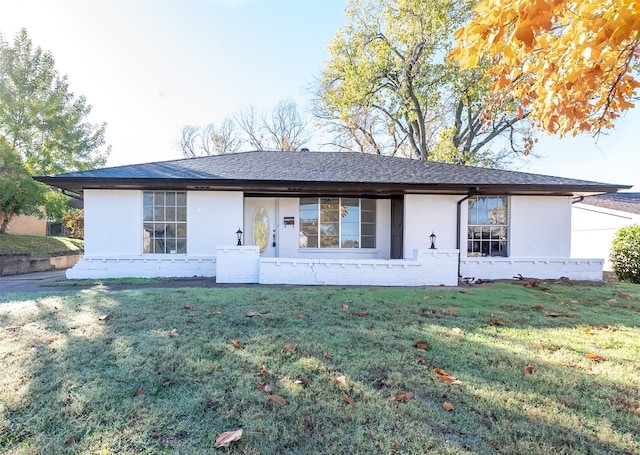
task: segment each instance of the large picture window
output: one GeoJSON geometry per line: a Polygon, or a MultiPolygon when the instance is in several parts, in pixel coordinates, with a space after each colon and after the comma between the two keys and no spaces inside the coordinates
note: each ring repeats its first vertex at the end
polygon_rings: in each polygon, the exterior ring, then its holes
{"type": "Polygon", "coordinates": [[[468,206],[469,210],[468,217],[468,243],[467,256],[473,257],[484,256],[508,256],[508,198],[504,196],[478,196],[468,199],[468,206]]]}
{"type": "Polygon", "coordinates": [[[300,248],[376,248],[376,201],[372,199],[350,198],[300,198],[300,248]]]}
{"type": "Polygon", "coordinates": [[[186,192],[174,191],[143,191],[143,253],[155,254],[187,253],[186,241],[187,233],[187,221],[186,192]]]}

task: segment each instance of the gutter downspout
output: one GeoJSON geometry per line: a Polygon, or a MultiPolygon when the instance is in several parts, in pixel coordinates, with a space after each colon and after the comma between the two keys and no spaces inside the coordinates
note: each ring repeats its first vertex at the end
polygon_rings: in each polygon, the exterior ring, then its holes
{"type": "Polygon", "coordinates": [[[461,229],[461,204],[465,201],[479,193],[479,187],[475,187],[468,195],[461,199],[457,203],[457,219],[456,228],[457,226],[456,234],[457,232],[456,239],[456,247],[459,251],[458,258],[458,278],[462,277],[460,272],[461,264],[461,247],[460,243],[461,229]]]}

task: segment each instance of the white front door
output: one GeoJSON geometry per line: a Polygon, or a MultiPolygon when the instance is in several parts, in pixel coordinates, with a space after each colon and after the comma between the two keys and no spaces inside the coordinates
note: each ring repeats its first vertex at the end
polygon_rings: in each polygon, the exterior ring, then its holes
{"type": "Polygon", "coordinates": [[[266,198],[256,197],[256,198],[244,198],[244,245],[256,245],[260,247],[260,254],[264,257],[276,257],[278,248],[277,229],[277,202],[276,198],[266,198]]]}

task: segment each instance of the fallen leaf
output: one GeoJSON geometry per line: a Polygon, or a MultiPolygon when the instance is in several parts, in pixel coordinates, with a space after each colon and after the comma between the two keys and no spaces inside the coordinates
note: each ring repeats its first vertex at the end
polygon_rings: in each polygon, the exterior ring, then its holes
{"type": "Polygon", "coordinates": [[[452,411],[455,409],[453,404],[449,402],[445,402],[442,404],[442,408],[447,411],[452,411]]]}
{"type": "Polygon", "coordinates": [[[299,313],[295,315],[295,318],[304,318],[304,314],[303,313],[299,313]]]}
{"type": "Polygon", "coordinates": [[[209,313],[212,315],[219,315],[222,313],[219,311],[214,311],[216,310],[212,311],[209,313]]]}
{"type": "Polygon", "coordinates": [[[439,299],[443,299],[446,298],[442,295],[438,295],[437,298],[439,299]]]}
{"type": "Polygon", "coordinates": [[[261,384],[257,387],[260,392],[269,393],[273,390],[273,385],[271,384],[264,384],[266,385],[261,384]]]}
{"type": "Polygon", "coordinates": [[[44,343],[40,342],[36,342],[33,346],[35,348],[40,348],[44,347],[44,343]]]}
{"type": "Polygon", "coordinates": [[[414,345],[414,347],[420,350],[426,350],[428,347],[428,342],[424,340],[419,340],[421,341],[417,341],[414,345]]]}
{"type": "Polygon", "coordinates": [[[429,362],[428,361],[426,358],[422,357],[417,357],[416,359],[417,363],[425,365],[429,362]]]}
{"type": "Polygon", "coordinates": [[[48,340],[49,344],[50,344],[54,343],[57,339],[55,338],[51,338],[48,340]]]}
{"type": "Polygon", "coordinates": [[[219,435],[216,439],[214,446],[216,448],[224,447],[228,447],[230,443],[241,439],[243,433],[243,429],[239,429],[237,430],[223,433],[219,435]]]}
{"type": "Polygon", "coordinates": [[[534,367],[531,365],[529,364],[525,366],[523,370],[525,374],[532,374],[533,372],[534,367]]]}
{"type": "Polygon", "coordinates": [[[277,404],[280,405],[286,405],[286,400],[282,397],[278,395],[269,395],[267,398],[267,400],[277,404]]]}
{"type": "Polygon", "coordinates": [[[342,309],[346,311],[347,310],[349,309],[349,305],[348,304],[344,304],[343,302],[342,307],[342,309]]]}
{"type": "Polygon", "coordinates": [[[346,385],[346,376],[342,375],[335,378],[335,382],[341,385],[346,385]]]}
{"type": "Polygon", "coordinates": [[[139,388],[134,392],[133,396],[136,397],[141,395],[145,393],[145,389],[143,388],[139,388]]]}
{"type": "Polygon", "coordinates": [[[423,300],[430,300],[430,297],[429,296],[425,296],[424,295],[423,300]]]}
{"type": "Polygon", "coordinates": [[[342,394],[345,402],[349,404],[355,404],[355,401],[351,398],[350,398],[346,392],[343,392],[342,394]]]}
{"type": "Polygon", "coordinates": [[[188,303],[184,303],[184,308],[189,310],[193,310],[194,308],[192,304],[188,303]]]}
{"type": "Polygon", "coordinates": [[[489,320],[488,323],[489,325],[500,326],[504,326],[505,324],[505,322],[501,320],[497,320],[491,319],[493,320],[489,320]]]}
{"type": "Polygon", "coordinates": [[[331,359],[332,357],[329,353],[325,352],[324,354],[323,352],[323,357],[327,359],[331,359]]]}
{"type": "Polygon", "coordinates": [[[320,287],[316,287],[316,291],[322,291],[322,288],[320,287]]]}
{"type": "Polygon", "coordinates": [[[434,371],[442,381],[455,384],[460,384],[463,383],[449,373],[445,371],[438,368],[436,368],[432,371],[434,371]]]}
{"type": "Polygon", "coordinates": [[[368,314],[367,311],[356,311],[358,312],[354,312],[353,314],[360,317],[364,316],[368,314]]]}
{"type": "Polygon", "coordinates": [[[456,334],[461,335],[464,333],[463,330],[458,327],[455,327],[451,329],[452,332],[456,334]]]}
{"type": "Polygon", "coordinates": [[[176,328],[173,328],[169,333],[169,337],[173,338],[178,337],[178,332],[176,328]]]}
{"type": "Polygon", "coordinates": [[[244,347],[236,340],[232,340],[231,343],[232,346],[237,349],[244,349],[244,347]]]}
{"type": "Polygon", "coordinates": [[[404,402],[406,402],[413,398],[414,398],[414,393],[410,392],[405,392],[407,393],[401,393],[396,395],[395,397],[395,401],[404,402]]]}
{"type": "Polygon", "coordinates": [[[445,308],[441,309],[441,312],[447,314],[452,314],[457,312],[457,308],[455,307],[451,307],[449,308],[445,308]]]}
{"type": "Polygon", "coordinates": [[[617,303],[617,299],[613,298],[606,301],[608,303],[617,303]]]}
{"type": "Polygon", "coordinates": [[[248,317],[260,316],[261,314],[259,312],[251,311],[247,311],[246,314],[247,318],[248,317]]]}
{"type": "Polygon", "coordinates": [[[309,383],[307,380],[299,379],[293,381],[295,385],[301,385],[302,387],[306,387],[310,384],[309,383]]]}
{"type": "Polygon", "coordinates": [[[261,374],[263,375],[267,373],[267,369],[266,369],[265,365],[261,365],[259,369],[260,373],[261,374]]]}
{"type": "Polygon", "coordinates": [[[627,300],[638,300],[638,299],[628,294],[622,293],[624,292],[619,292],[617,295],[621,298],[627,300]]]}
{"type": "Polygon", "coordinates": [[[635,413],[640,416],[640,407],[638,407],[637,409],[636,407],[635,413]]]}
{"type": "Polygon", "coordinates": [[[574,317],[574,316],[568,313],[560,312],[554,312],[543,310],[542,312],[545,316],[552,317],[568,317],[570,318],[574,317]]]}
{"type": "Polygon", "coordinates": [[[64,443],[64,447],[67,448],[68,448],[75,444],[76,441],[74,436],[70,436],[64,443]]]}
{"type": "Polygon", "coordinates": [[[5,330],[10,331],[15,331],[20,327],[13,325],[15,326],[7,326],[6,325],[5,330]]]}
{"type": "Polygon", "coordinates": [[[284,348],[289,351],[294,351],[297,349],[297,345],[292,343],[287,343],[289,342],[285,343],[284,344],[284,348]]]}
{"type": "Polygon", "coordinates": [[[601,362],[606,360],[605,358],[597,354],[591,353],[586,353],[585,356],[588,359],[597,362],[601,362]]]}
{"type": "Polygon", "coordinates": [[[105,314],[101,315],[98,319],[101,321],[104,321],[110,318],[112,316],[109,314],[105,314]]]}

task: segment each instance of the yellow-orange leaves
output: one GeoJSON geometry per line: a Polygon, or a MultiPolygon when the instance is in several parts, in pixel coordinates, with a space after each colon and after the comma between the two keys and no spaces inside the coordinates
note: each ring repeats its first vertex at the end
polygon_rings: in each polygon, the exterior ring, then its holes
{"type": "Polygon", "coordinates": [[[474,19],[456,33],[457,47],[450,55],[466,69],[477,65],[483,55],[488,56],[491,66],[490,73],[494,78],[494,91],[503,96],[517,98],[532,111],[531,116],[543,130],[560,135],[588,132],[592,133],[612,127],[614,121],[624,111],[633,107],[633,98],[640,84],[633,70],[640,56],[640,3],[635,0],[584,0],[577,2],[569,0],[483,0],[477,5],[474,19]]]}

